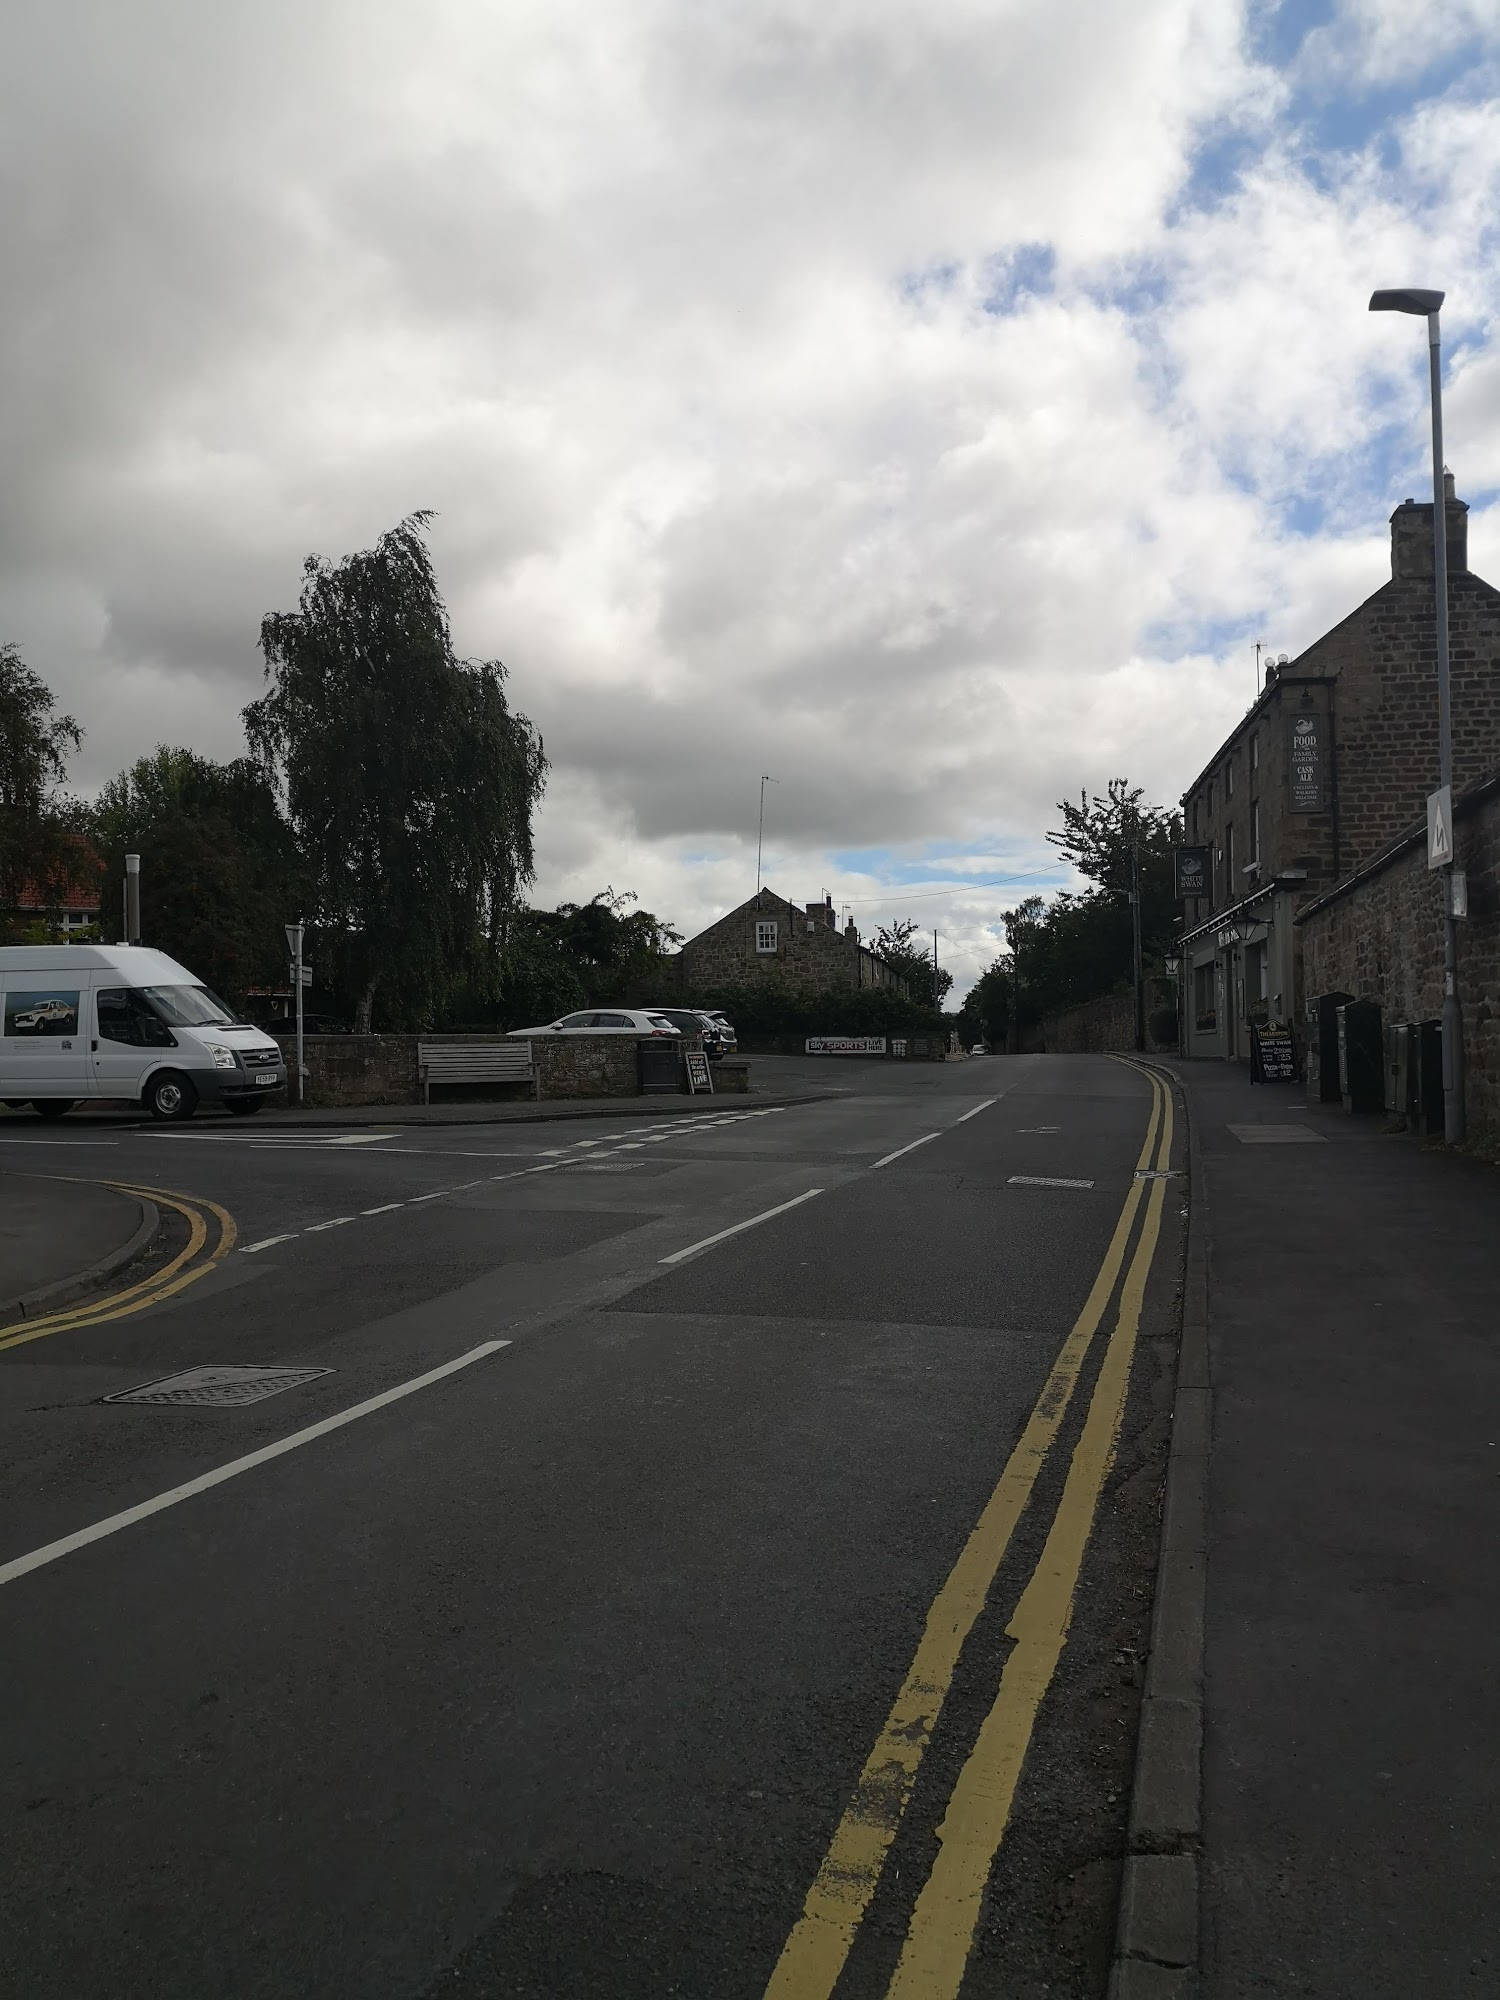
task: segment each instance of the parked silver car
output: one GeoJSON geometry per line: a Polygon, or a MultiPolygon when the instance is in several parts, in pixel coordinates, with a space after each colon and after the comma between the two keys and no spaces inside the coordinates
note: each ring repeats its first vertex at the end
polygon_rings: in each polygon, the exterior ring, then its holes
{"type": "Polygon", "coordinates": [[[635,1010],[613,1008],[581,1010],[550,1023],[507,1031],[515,1037],[539,1037],[555,1033],[597,1034],[614,1033],[646,1037],[677,1035],[680,1030],[661,1013],[655,1010],[635,1010]]]}

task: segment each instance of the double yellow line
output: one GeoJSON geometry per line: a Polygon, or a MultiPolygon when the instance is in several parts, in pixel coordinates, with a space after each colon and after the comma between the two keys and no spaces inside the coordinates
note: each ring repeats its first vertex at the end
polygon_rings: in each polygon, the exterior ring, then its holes
{"type": "Polygon", "coordinates": [[[129,1286],[95,1300],[80,1302],[39,1318],[0,1327],[0,1352],[65,1331],[90,1327],[140,1312],[177,1294],[218,1266],[232,1249],[236,1238],[236,1226],[226,1210],[211,1201],[109,1180],[98,1184],[147,1199],[178,1212],[188,1221],[188,1242],[163,1267],[129,1286]]]}
{"type": "Polygon", "coordinates": [[[1157,1249],[1167,1181],[1138,1177],[1169,1166],[1173,1134],[1171,1094],[1154,1072],[1142,1069],[1152,1090],[1151,1113],[1136,1172],[1096,1279],[990,1499],[931,1608],[914,1659],[864,1768],[768,1985],[765,2000],[829,2000],[881,1875],[971,1628],[983,1608],[1013,1534],[1063,1422],[1091,1344],[1114,1295],[1144,1196],[1145,1218],[1120,1291],[1119,1307],[1045,1546],[1006,1631],[1014,1643],[993,1705],[954,1787],[938,1834],[939,1852],[917,1900],[887,2000],[952,2000],[962,1983],[986,1884],[1004,1834],[1036,1716],[1063,1650],[1086,1546],[1122,1423],[1148,1275],[1157,1249]]]}

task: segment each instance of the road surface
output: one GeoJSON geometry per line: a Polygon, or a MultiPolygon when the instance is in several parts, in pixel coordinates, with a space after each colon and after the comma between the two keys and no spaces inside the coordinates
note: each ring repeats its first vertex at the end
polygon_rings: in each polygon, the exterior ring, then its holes
{"type": "Polygon", "coordinates": [[[696,1119],[261,1133],[247,1123],[4,1125],[0,1169],[146,1187],[173,1221],[160,1272],[111,1300],[0,1331],[0,1644],[5,1845],[0,1992],[33,2000],[104,1996],[763,1996],[1103,1994],[1107,1974],[1155,1540],[1181,1231],[1180,1142],[1163,1089],[1127,1063],[1080,1056],[842,1072],[840,1098],[774,1109],[735,1099],[696,1119]],[[291,1377],[257,1402],[106,1401],[192,1371],[253,1367],[291,1377]]]}

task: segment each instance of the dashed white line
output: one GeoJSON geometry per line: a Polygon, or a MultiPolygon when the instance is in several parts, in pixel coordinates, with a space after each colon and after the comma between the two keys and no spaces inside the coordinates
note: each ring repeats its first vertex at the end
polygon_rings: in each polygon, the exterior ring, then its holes
{"type": "Polygon", "coordinates": [[[290,1232],[269,1237],[250,1244],[240,1245],[240,1254],[253,1254],[283,1242],[293,1240],[297,1232],[290,1232]]]}
{"type": "Polygon", "coordinates": [[[5,1584],[300,1447],[387,1406],[512,1344],[508,1340],[488,1341],[453,1360],[356,1405],[81,1530],[43,1546],[0,1567],[0,1586],[5,1584]]]}
{"type": "Polygon", "coordinates": [[[821,1188],[813,1188],[790,1200],[714,1234],[659,1260],[664,1265],[675,1265],[712,1246],[806,1202],[825,1191],[821,1188]]]}
{"type": "Polygon", "coordinates": [[[984,1110],[1000,1100],[997,1096],[981,1102],[955,1120],[955,1124],[966,1122],[984,1110]]]}
{"type": "Polygon", "coordinates": [[[314,1225],[309,1225],[303,1233],[316,1233],[354,1222],[357,1218],[351,1215],[332,1218],[314,1225]]]}
{"type": "Polygon", "coordinates": [[[870,1170],[872,1171],[885,1166],[913,1150],[941,1136],[939,1132],[932,1132],[917,1139],[874,1162],[870,1170]]]}
{"type": "Polygon", "coordinates": [[[404,1206],[404,1202],[397,1201],[380,1205],[360,1211],[362,1216],[371,1216],[394,1211],[404,1206]]]}
{"type": "Polygon", "coordinates": [[[1008,1184],[1026,1186],[1077,1189],[1092,1189],[1096,1183],[1091,1179],[1076,1179],[1017,1175],[1009,1177],[1008,1184]]]}

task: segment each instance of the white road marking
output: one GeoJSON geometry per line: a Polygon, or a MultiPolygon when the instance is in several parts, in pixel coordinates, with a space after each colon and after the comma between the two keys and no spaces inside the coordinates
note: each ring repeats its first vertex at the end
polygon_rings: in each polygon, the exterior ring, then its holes
{"type": "Polygon", "coordinates": [[[506,1340],[488,1341],[461,1356],[329,1418],[323,1420],[81,1530],[43,1546],[0,1567],[1,1586],[76,1551],[356,1421],[512,1344],[506,1340]]]}
{"type": "Polygon", "coordinates": [[[4,1134],[4,1143],[23,1144],[29,1146],[99,1147],[116,1147],[120,1142],[78,1138],[59,1139],[24,1137],[18,1134],[14,1138],[4,1134]]]}
{"type": "Polygon", "coordinates": [[[966,1122],[984,1110],[1000,1100],[997,1096],[982,1101],[956,1120],[954,1124],[966,1122]]]}
{"type": "Polygon", "coordinates": [[[362,1216],[371,1216],[394,1211],[406,1205],[403,1201],[397,1201],[368,1208],[360,1212],[362,1216]]]}
{"type": "Polygon", "coordinates": [[[314,1225],[309,1225],[303,1233],[316,1233],[354,1222],[357,1218],[352,1215],[336,1217],[314,1225]]]}
{"type": "Polygon", "coordinates": [[[1061,1128],[1057,1126],[1043,1126],[1032,1128],[1018,1128],[1018,1134],[1030,1135],[1037,1134],[1050,1134],[1060,1132],[1061,1128]]]}
{"type": "Polygon", "coordinates": [[[878,1160],[872,1164],[871,1171],[885,1166],[913,1150],[941,1136],[939,1132],[932,1132],[917,1139],[878,1160]]]}
{"type": "Polygon", "coordinates": [[[415,1205],[441,1198],[454,1190],[448,1189],[442,1189],[409,1199],[408,1205],[415,1205]]]}
{"type": "Polygon", "coordinates": [[[269,1237],[251,1244],[240,1244],[240,1254],[253,1254],[280,1243],[293,1240],[297,1232],[291,1232],[269,1237]]]}
{"type": "Polygon", "coordinates": [[[804,1203],[825,1191],[821,1188],[812,1188],[795,1198],[745,1220],[659,1260],[664,1265],[675,1265],[716,1244],[804,1203]]]}
{"type": "Polygon", "coordinates": [[[1080,1189],[1092,1189],[1096,1183],[1091,1179],[1075,1179],[1018,1175],[1009,1177],[1009,1185],[1080,1189]]]}
{"type": "Polygon", "coordinates": [[[1282,1124],[1229,1124],[1228,1129],[1244,1144],[1327,1143],[1323,1135],[1306,1126],[1282,1124]]]}

